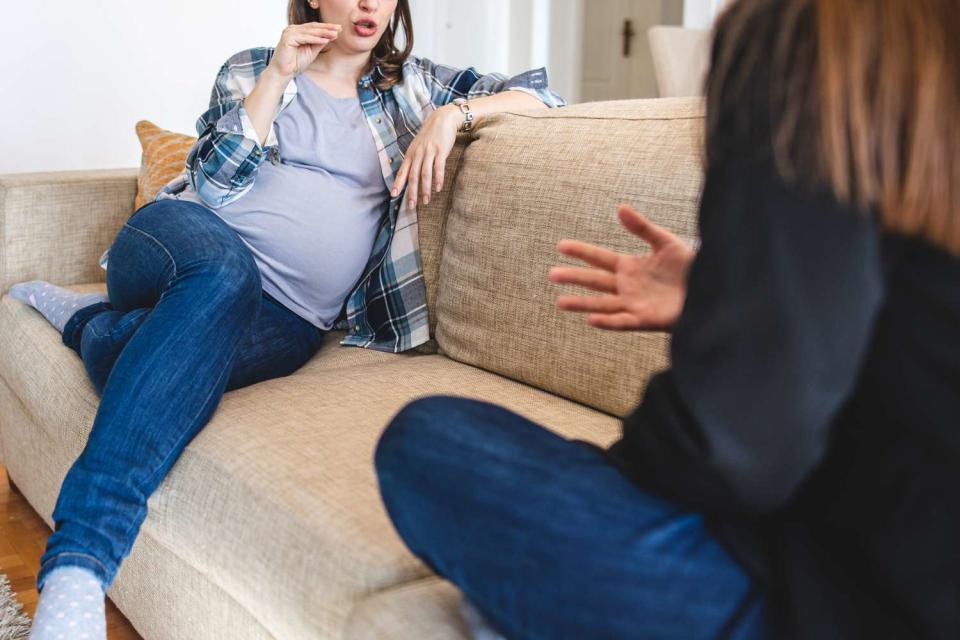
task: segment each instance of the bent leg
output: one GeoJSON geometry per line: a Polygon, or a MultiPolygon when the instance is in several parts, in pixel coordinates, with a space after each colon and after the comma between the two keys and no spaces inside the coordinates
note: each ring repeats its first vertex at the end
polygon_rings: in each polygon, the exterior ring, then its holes
{"type": "MultiPolygon", "coordinates": [[[[226,389],[230,391],[293,373],[306,363],[319,349],[325,332],[298,316],[265,293],[262,297],[260,312],[238,348],[226,389]]],[[[108,377],[125,346],[147,318],[152,309],[135,309],[125,313],[115,310],[108,303],[81,310],[69,322],[64,333],[64,342],[80,354],[90,380],[98,394],[102,395],[108,377]]]]}
{"type": "Polygon", "coordinates": [[[126,224],[111,249],[111,261],[128,268],[107,272],[111,304],[121,312],[155,305],[120,353],[106,383],[87,445],[66,476],[53,515],[57,529],[50,538],[37,581],[41,589],[48,573],[58,566],[81,566],[93,572],[107,589],[137,535],[147,509],[148,499],[188,443],[210,418],[223,394],[239,344],[258,315],[262,288],[254,260],[237,235],[212,212],[191,203],[164,201],[140,209],[126,224]]]}
{"type": "Polygon", "coordinates": [[[458,585],[470,601],[508,638],[669,638],[764,637],[763,600],[750,579],[705,528],[703,518],[647,494],[619,472],[598,448],[561,438],[526,419],[493,404],[440,396],[409,404],[386,429],[375,457],[383,499],[398,531],[412,551],[442,575],[458,585]]]}

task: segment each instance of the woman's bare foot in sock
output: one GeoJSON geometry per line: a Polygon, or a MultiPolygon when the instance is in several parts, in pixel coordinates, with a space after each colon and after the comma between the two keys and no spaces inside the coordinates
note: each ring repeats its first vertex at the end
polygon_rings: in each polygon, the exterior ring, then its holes
{"type": "Polygon", "coordinates": [[[108,302],[108,297],[104,294],[94,293],[80,294],[44,281],[36,280],[13,285],[9,292],[12,297],[25,303],[38,310],[61,334],[69,318],[80,309],[101,302],[108,302]]]}

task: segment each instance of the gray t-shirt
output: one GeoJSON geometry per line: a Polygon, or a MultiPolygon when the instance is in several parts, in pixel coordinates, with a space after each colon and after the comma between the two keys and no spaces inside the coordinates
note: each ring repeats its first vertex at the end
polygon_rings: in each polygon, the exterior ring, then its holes
{"type": "MultiPolygon", "coordinates": [[[[274,120],[280,151],[280,163],[262,162],[252,188],[237,200],[218,209],[211,209],[238,233],[252,253],[260,270],[264,290],[293,312],[321,329],[330,329],[370,257],[378,224],[389,196],[380,165],[378,151],[358,98],[333,98],[309,78],[297,76],[298,96],[274,120]]],[[[190,185],[177,198],[205,205],[190,185]]]]}

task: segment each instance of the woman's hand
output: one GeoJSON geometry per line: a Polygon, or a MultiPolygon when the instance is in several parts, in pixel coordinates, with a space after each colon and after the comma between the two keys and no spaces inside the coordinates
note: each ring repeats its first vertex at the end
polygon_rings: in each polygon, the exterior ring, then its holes
{"type": "Polygon", "coordinates": [[[409,184],[406,195],[410,209],[417,206],[418,196],[422,195],[423,205],[429,204],[431,191],[434,187],[438,193],[443,189],[445,164],[450,153],[454,146],[459,128],[463,120],[463,115],[456,106],[448,105],[436,110],[429,116],[418,134],[409,146],[390,194],[394,197],[399,195],[405,184],[409,184]]]}
{"type": "Polygon", "coordinates": [[[340,25],[312,22],[295,25],[290,25],[284,29],[273,56],[268,66],[279,78],[290,80],[309,66],[329,43],[337,38],[342,28],[340,25]]]}
{"type": "Polygon", "coordinates": [[[621,254],[579,241],[563,240],[557,246],[562,254],[582,260],[596,268],[555,266],[550,272],[550,279],[553,283],[578,285],[600,292],[600,296],[557,296],[557,306],[564,310],[590,313],[586,322],[593,327],[614,330],[671,330],[685,303],[687,275],[696,253],[678,237],[651,222],[627,205],[621,205],[618,212],[621,223],[632,233],[652,246],[652,254],[638,256],[621,254]]]}

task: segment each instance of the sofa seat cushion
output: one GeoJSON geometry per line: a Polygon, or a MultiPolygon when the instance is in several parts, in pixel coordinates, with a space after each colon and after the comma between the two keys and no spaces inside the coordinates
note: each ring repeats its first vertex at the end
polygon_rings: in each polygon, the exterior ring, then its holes
{"type": "Polygon", "coordinates": [[[393,640],[466,640],[471,637],[460,611],[462,595],[454,584],[435,576],[374,594],[360,602],[351,613],[345,629],[344,640],[380,640],[387,637],[393,640]]]}
{"type": "MultiPolygon", "coordinates": [[[[227,393],[210,423],[191,443],[151,501],[143,531],[207,577],[252,614],[276,638],[339,637],[352,607],[369,594],[427,576],[430,572],[408,553],[390,525],[379,498],[372,461],[375,444],[385,424],[408,400],[430,394],[456,394],[493,400],[569,436],[607,444],[619,433],[619,420],[577,404],[438,355],[396,356],[356,350],[337,367],[322,366],[324,358],[337,357],[348,348],[338,348],[336,353],[325,352],[293,375],[227,393]]],[[[57,333],[33,310],[7,297],[0,300],[0,372],[29,414],[60,448],[50,457],[71,459],[81,451],[96,410],[97,399],[76,355],[61,344],[57,333]]]]}

